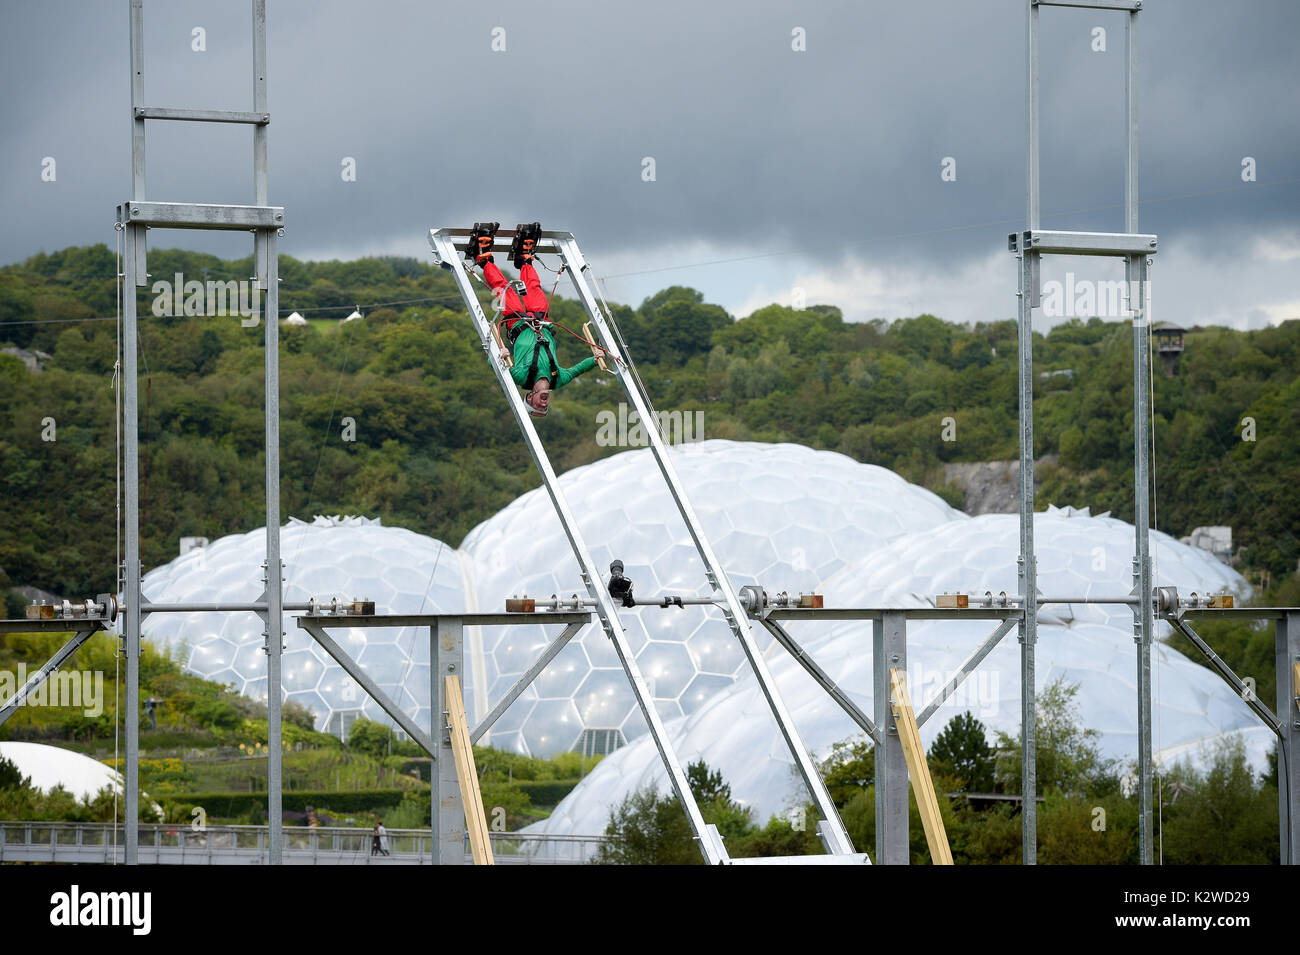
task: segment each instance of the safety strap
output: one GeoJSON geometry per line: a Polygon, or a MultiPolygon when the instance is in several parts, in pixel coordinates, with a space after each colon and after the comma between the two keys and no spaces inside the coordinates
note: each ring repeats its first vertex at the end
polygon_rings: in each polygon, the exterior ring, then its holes
{"type": "Polygon", "coordinates": [[[505,315],[501,321],[510,323],[507,329],[507,335],[512,348],[523,328],[528,327],[537,332],[543,323],[551,323],[545,312],[540,315],[533,312],[525,312],[514,315],[505,315]]]}
{"type": "MultiPolygon", "coordinates": [[[[554,380],[559,369],[559,365],[549,342],[544,335],[540,321],[539,323],[528,322],[529,327],[533,329],[535,338],[531,360],[526,378],[523,386],[532,390],[535,386],[541,352],[545,350],[553,370],[551,376],[553,389],[556,384],[554,380]]],[[[516,328],[520,323],[516,321],[516,328]]]]}

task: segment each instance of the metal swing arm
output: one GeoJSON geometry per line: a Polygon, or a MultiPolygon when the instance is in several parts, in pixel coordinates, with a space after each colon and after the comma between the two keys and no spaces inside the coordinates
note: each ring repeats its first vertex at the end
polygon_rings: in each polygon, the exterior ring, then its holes
{"type": "MultiPolygon", "coordinates": [[[[724,602],[723,614],[746,656],[802,778],[823,819],[819,830],[828,852],[834,855],[855,855],[852,843],[818,769],[800,735],[761,653],[744,607],[717,558],[668,456],[666,442],[656,429],[650,427],[647,431],[653,455],[706,570],[706,577],[724,602]]],[[[647,395],[628,372],[630,359],[621,352],[613,331],[613,318],[605,314],[588,282],[589,267],[572,236],[559,239],[560,251],[577,295],[599,335],[602,347],[619,359],[617,375],[642,422],[658,420],[647,395]]]]}
{"type": "MultiPolygon", "coordinates": [[[[612,599],[601,584],[601,577],[581,535],[532,420],[500,354],[496,354],[490,323],[475,295],[456,240],[469,237],[469,229],[432,229],[428,237],[438,263],[452,273],[476,328],[483,347],[540,474],[581,569],[584,584],[596,602],[596,610],[628,677],[674,790],[682,804],[706,861],[716,864],[730,861],[716,828],[705,823],[637,665],[612,599]]],[[[652,453],[706,569],[707,579],[717,593],[729,626],[740,643],[797,766],[823,819],[818,830],[830,854],[859,859],[810,753],[803,742],[767,668],[738,595],[723,572],[671,462],[661,435],[649,428],[652,453]]],[[[589,268],[570,232],[543,232],[537,244],[537,250],[558,252],[602,348],[617,359],[614,371],[642,420],[656,420],[647,395],[629,377],[628,362],[611,330],[612,316],[607,318],[586,278],[589,268]]],[[[498,232],[493,249],[507,248],[514,231],[498,232]]]]}
{"type": "MultiPolygon", "coordinates": [[[[558,479],[517,387],[500,355],[496,355],[491,323],[484,313],[455,244],[456,235],[468,236],[470,230],[436,229],[429,232],[429,240],[437,262],[452,274],[477,331],[483,348],[540,475],[576,559],[589,596],[595,600],[595,610],[629,680],[632,690],[669,777],[672,788],[682,805],[705,860],[710,864],[725,864],[729,859],[717,830],[706,823],[691,790],[684,768],[668,740],[667,733],[618,616],[612,600],[601,583],[601,576],[577,525],[575,516],[559,486],[558,479]]],[[[537,247],[554,251],[557,235],[573,238],[567,233],[544,233],[537,247]]]]}

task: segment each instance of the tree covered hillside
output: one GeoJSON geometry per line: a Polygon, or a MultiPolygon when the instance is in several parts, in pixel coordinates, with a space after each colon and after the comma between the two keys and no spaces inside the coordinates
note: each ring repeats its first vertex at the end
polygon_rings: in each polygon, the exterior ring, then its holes
{"type": "MultiPolygon", "coordinates": [[[[281,327],[283,514],[362,513],[457,544],[468,530],[538,481],[448,274],[411,258],[304,263],[282,256],[281,316],[298,310],[311,324],[281,327]],[[365,318],[340,324],[358,303],[365,318]]],[[[703,412],[704,437],[804,443],[891,468],[962,506],[961,489],[944,483],[944,462],[1010,459],[1016,455],[1016,328],[998,315],[969,328],[930,316],[847,324],[830,304],[798,310],[773,305],[738,320],[691,289],[674,285],[633,307],[611,305],[659,411],[703,412]]],[[[102,245],[41,255],[0,270],[0,342],[25,354],[0,354],[0,466],[4,476],[0,585],[30,584],[73,597],[111,588],[115,556],[114,253],[102,245]]],[[[1175,378],[1155,375],[1155,469],[1159,527],[1176,535],[1206,524],[1232,524],[1244,571],[1281,583],[1296,573],[1300,519],[1300,321],[1262,330],[1193,329],[1175,378]]],[[[141,291],[142,556],[146,569],[173,558],[181,535],[215,537],[260,526],[263,519],[263,328],[242,328],[238,318],[154,317],[148,289],[141,291]]],[[[1131,331],[1126,322],[1068,322],[1035,339],[1035,371],[1072,370],[1036,381],[1036,453],[1058,456],[1040,472],[1039,506],[1073,504],[1133,517],[1131,331]]],[[[560,392],[540,427],[560,471],[619,451],[597,444],[598,411],[616,409],[622,390],[595,372],[560,392]]],[[[174,250],[155,250],[149,258],[152,276],[218,280],[248,278],[252,263],[174,250]]],[[[584,319],[575,301],[559,299],[552,316],[575,330],[584,319]]],[[[587,353],[582,344],[560,333],[560,360],[573,364],[587,353]]]]}

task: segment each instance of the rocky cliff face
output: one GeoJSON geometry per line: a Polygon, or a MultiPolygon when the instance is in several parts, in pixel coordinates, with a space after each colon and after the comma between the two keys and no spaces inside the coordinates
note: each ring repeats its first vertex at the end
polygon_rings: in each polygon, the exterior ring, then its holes
{"type": "MultiPolygon", "coordinates": [[[[989,513],[1017,513],[1019,506],[1019,465],[1017,460],[1004,461],[968,462],[952,462],[944,465],[945,481],[961,487],[965,495],[963,510],[973,516],[989,513]]],[[[1035,463],[1039,467],[1048,464],[1056,465],[1057,455],[1044,455],[1035,463]]]]}

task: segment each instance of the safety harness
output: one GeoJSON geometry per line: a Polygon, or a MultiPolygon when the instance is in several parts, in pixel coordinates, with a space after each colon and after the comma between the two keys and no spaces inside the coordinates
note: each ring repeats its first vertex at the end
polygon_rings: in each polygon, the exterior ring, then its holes
{"type": "Polygon", "coordinates": [[[530,311],[518,316],[508,330],[509,341],[512,352],[519,334],[525,326],[534,331],[535,340],[528,372],[524,384],[524,388],[533,389],[535,384],[541,355],[544,351],[550,362],[552,369],[551,377],[554,378],[560,367],[550,343],[543,332],[545,325],[549,323],[544,313],[540,316],[530,311]]]}

